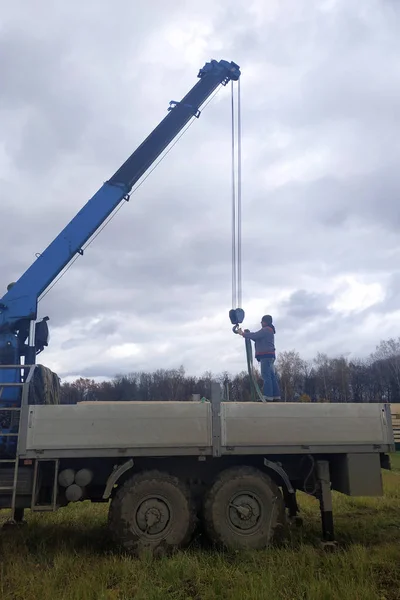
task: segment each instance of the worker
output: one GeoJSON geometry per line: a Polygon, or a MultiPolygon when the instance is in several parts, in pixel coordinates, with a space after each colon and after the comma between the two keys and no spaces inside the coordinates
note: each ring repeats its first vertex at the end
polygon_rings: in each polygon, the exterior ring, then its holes
{"type": "Polygon", "coordinates": [[[264,315],[261,320],[261,329],[255,332],[245,331],[238,329],[238,333],[245,338],[250,339],[255,342],[255,358],[260,364],[261,370],[261,374],[263,381],[263,392],[264,396],[267,401],[280,401],[280,391],[274,364],[276,359],[275,346],[275,328],[270,315],[264,315]]]}

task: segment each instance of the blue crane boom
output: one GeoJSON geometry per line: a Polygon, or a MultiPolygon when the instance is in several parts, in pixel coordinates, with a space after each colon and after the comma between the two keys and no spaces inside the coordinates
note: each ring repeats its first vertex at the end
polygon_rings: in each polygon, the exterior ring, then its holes
{"type": "MultiPolygon", "coordinates": [[[[232,62],[210,60],[198,73],[199,80],[180,102],[171,102],[166,116],[125,162],[83,207],[15,283],[9,285],[7,293],[0,299],[0,365],[20,365],[24,356],[26,364],[34,364],[36,355],[48,344],[47,316],[42,322],[36,322],[38,300],[40,296],[78,253],[82,254],[83,246],[101,226],[121,202],[128,199],[131,189],[191,119],[200,115],[200,108],[219,85],[238,80],[240,76],[240,67],[232,62]]],[[[0,372],[0,407],[4,399],[9,402],[16,399],[19,390],[12,388],[12,382],[20,381],[19,376],[14,369],[2,368],[0,372]]]]}

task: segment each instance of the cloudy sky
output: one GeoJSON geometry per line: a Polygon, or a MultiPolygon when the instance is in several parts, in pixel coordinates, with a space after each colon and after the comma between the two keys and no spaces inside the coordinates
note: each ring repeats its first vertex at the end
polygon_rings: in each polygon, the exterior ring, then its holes
{"type": "MultiPolygon", "coordinates": [[[[210,58],[233,60],[241,66],[243,138],[243,303],[247,328],[255,328],[266,311],[275,317],[277,351],[296,349],[307,359],[321,351],[331,355],[362,356],[374,350],[380,339],[400,336],[400,65],[400,8],[395,0],[212,0],[145,0],[47,1],[22,2],[4,3],[0,20],[0,242],[2,287],[17,279],[62,228],[164,117],[170,100],[179,100],[196,83],[198,70],[210,58]]],[[[39,315],[50,315],[51,346],[40,359],[66,379],[82,376],[105,378],[120,372],[184,366],[189,373],[240,371],[246,366],[242,339],[232,334],[228,314],[231,304],[231,268],[230,91],[225,87],[104,231],[39,305],[39,315]]]]}

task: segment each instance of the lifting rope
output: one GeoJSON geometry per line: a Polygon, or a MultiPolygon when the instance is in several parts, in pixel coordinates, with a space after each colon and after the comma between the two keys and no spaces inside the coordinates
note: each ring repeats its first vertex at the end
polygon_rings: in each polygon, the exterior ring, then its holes
{"type": "Polygon", "coordinates": [[[240,323],[242,323],[245,315],[241,306],[242,302],[242,282],[241,231],[241,204],[242,200],[241,187],[241,113],[240,90],[240,80],[237,81],[237,118],[235,112],[235,97],[233,81],[231,83],[231,166],[232,188],[232,307],[229,313],[230,320],[234,326],[233,331],[236,333],[240,323]],[[236,118],[237,120],[237,150],[236,147],[236,118]]]}
{"type": "MultiPolygon", "coordinates": [[[[233,80],[231,84],[231,165],[232,187],[232,307],[229,313],[229,317],[233,326],[233,332],[237,333],[240,324],[243,322],[245,315],[242,305],[242,192],[242,172],[241,123],[241,103],[240,78],[237,83],[237,125],[235,122],[235,98],[233,80]],[[237,138],[237,152],[236,149],[236,136],[237,138]],[[235,164],[237,160],[237,169],[235,164]]],[[[259,386],[254,372],[251,339],[245,339],[246,360],[250,384],[251,401],[259,400],[265,402],[264,396],[259,386]]]]}
{"type": "Polygon", "coordinates": [[[241,251],[242,243],[241,239],[242,207],[242,167],[241,144],[241,104],[240,81],[238,79],[238,189],[237,196],[238,218],[238,261],[237,266],[238,288],[238,307],[241,307],[242,301],[242,249],[241,251]]]}

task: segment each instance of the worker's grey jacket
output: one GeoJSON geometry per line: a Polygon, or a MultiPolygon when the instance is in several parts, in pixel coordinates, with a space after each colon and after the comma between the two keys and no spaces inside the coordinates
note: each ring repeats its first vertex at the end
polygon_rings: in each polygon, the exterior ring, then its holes
{"type": "Polygon", "coordinates": [[[258,361],[264,358],[275,358],[274,329],[269,326],[266,326],[256,332],[244,332],[244,337],[250,339],[255,342],[255,356],[258,361]]]}

